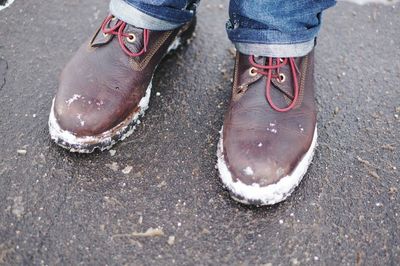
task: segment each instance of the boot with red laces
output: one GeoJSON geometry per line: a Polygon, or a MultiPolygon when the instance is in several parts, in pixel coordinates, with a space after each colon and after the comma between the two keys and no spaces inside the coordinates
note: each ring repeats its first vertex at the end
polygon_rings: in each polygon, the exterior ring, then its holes
{"type": "Polygon", "coordinates": [[[59,145],[73,152],[91,153],[96,149],[103,150],[108,149],[118,141],[124,139],[132,133],[141,116],[148,107],[152,83],[152,77],[159,63],[165,55],[190,39],[195,27],[195,20],[176,29],[168,31],[154,31],[135,27],[110,15],[104,21],[93,37],[84,43],[63,70],[58,90],[52,104],[49,120],[49,127],[51,138],[59,145]]]}
{"type": "Polygon", "coordinates": [[[307,55],[297,58],[280,58],[248,56],[237,52],[232,95],[228,109],[226,113],[218,147],[218,167],[221,179],[234,199],[245,204],[262,205],[271,205],[282,201],[288,197],[304,176],[312,160],[317,138],[316,115],[316,107],[314,97],[314,51],[307,55]]]}

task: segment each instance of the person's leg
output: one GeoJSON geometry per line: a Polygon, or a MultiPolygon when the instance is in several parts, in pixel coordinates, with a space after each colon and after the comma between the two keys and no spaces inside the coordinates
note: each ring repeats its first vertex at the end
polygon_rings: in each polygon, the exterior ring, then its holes
{"type": "Polygon", "coordinates": [[[229,10],[230,18],[227,24],[227,30],[229,38],[241,53],[277,57],[297,57],[307,55],[313,48],[315,39],[321,26],[321,12],[335,4],[335,0],[298,0],[294,1],[288,0],[256,0],[252,1],[240,0],[231,0],[229,10]]]}
{"type": "Polygon", "coordinates": [[[128,23],[137,27],[153,30],[168,30],[176,28],[192,20],[196,10],[198,0],[110,0],[110,12],[120,19],[128,23]]]}
{"type": "Polygon", "coordinates": [[[194,14],[196,5],[195,1],[173,0],[112,0],[110,4],[111,15],[106,18],[92,38],[85,42],[63,70],[58,90],[53,102],[49,119],[49,129],[51,137],[57,144],[71,151],[89,153],[96,149],[103,150],[108,149],[118,141],[122,140],[132,133],[141,116],[148,106],[152,84],[152,78],[157,66],[165,55],[187,41],[191,36],[194,30],[195,22],[194,14]]]}
{"type": "Polygon", "coordinates": [[[230,19],[227,24],[227,30],[229,37],[238,50],[236,58],[232,97],[225,118],[218,149],[218,166],[221,179],[235,199],[244,203],[262,205],[274,204],[285,199],[300,182],[312,160],[317,139],[316,118],[316,107],[314,97],[314,55],[313,50],[316,37],[320,27],[322,11],[336,3],[332,0],[319,1],[307,0],[231,0],[230,9],[230,19]]]}

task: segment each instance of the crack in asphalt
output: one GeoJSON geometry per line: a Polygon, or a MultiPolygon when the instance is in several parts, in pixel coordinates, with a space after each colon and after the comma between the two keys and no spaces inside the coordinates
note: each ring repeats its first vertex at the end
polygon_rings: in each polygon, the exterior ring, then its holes
{"type": "Polygon", "coordinates": [[[8,69],[8,64],[7,60],[3,59],[0,58],[0,82],[3,80],[2,83],[0,83],[0,90],[2,90],[6,83],[6,76],[8,69]]]}

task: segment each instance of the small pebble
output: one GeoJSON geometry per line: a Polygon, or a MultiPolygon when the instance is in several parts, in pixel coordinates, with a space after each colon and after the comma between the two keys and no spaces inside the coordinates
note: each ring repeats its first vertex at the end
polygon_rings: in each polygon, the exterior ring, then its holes
{"type": "Polygon", "coordinates": [[[20,155],[26,155],[27,153],[28,152],[24,149],[19,149],[21,150],[17,150],[17,153],[20,155]]]}
{"type": "Polygon", "coordinates": [[[335,107],[334,112],[335,115],[338,114],[340,109],[338,108],[340,107],[335,107]]]}
{"type": "Polygon", "coordinates": [[[123,174],[128,174],[132,171],[133,167],[131,166],[126,166],[122,171],[123,174]]]}
{"type": "Polygon", "coordinates": [[[170,245],[173,245],[175,241],[175,236],[169,236],[167,243],[170,245]]]}

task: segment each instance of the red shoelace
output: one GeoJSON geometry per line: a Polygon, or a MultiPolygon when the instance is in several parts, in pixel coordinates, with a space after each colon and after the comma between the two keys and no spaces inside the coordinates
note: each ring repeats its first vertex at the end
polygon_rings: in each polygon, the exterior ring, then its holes
{"type": "Polygon", "coordinates": [[[119,20],[116,23],[113,27],[109,28],[107,28],[107,27],[111,20],[118,19],[113,16],[114,15],[110,15],[105,18],[105,19],[102,24],[101,27],[102,32],[106,35],[108,34],[112,35],[116,35],[118,38],[119,43],[123,51],[130,56],[134,57],[139,56],[146,52],[149,40],[149,30],[147,29],[143,29],[143,49],[136,53],[131,52],[127,47],[124,42],[125,37],[127,41],[132,43],[136,41],[136,36],[132,33],[125,33],[124,31],[127,25],[127,23],[123,21],[119,20]]]}
{"type": "Polygon", "coordinates": [[[261,65],[255,62],[254,56],[250,56],[249,59],[250,64],[254,67],[254,72],[267,76],[266,93],[265,91],[266,98],[271,107],[275,110],[279,112],[285,112],[291,110],[295,105],[297,101],[299,93],[299,89],[297,77],[296,73],[299,72],[296,64],[294,58],[275,58],[269,57],[266,65],[261,65]],[[277,79],[279,83],[284,81],[282,75],[279,70],[282,67],[289,63],[290,65],[293,78],[294,88],[294,95],[291,100],[292,100],[290,104],[286,108],[281,108],[275,105],[272,99],[271,94],[271,83],[273,78],[277,79]]]}

